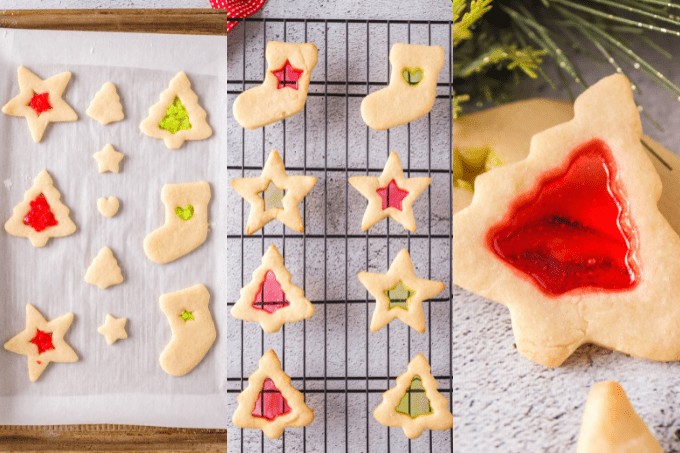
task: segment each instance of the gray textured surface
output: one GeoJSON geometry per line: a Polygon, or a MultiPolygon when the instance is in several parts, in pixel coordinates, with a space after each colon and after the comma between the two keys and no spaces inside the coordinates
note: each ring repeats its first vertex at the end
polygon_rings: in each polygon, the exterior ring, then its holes
{"type": "MultiPolygon", "coordinates": [[[[305,287],[308,299],[337,301],[341,303],[315,303],[317,313],[306,322],[287,326],[284,333],[262,335],[260,326],[229,319],[230,377],[246,377],[256,368],[262,349],[274,348],[292,377],[306,376],[305,389],[324,389],[323,376],[359,376],[347,384],[349,389],[365,389],[367,337],[369,344],[369,376],[399,375],[405,368],[409,358],[420,352],[430,356],[434,375],[453,375],[439,381],[454,414],[454,428],[449,432],[432,432],[432,451],[481,452],[574,452],[584,405],[590,386],[602,380],[617,379],[628,393],[634,407],[659,439],[665,451],[680,450],[674,431],[680,428],[677,386],[678,364],[651,363],[591,346],[581,347],[560,369],[550,369],[531,363],[516,352],[507,308],[454,287],[451,314],[448,303],[432,303],[432,316],[425,334],[412,333],[400,322],[391,323],[388,361],[386,329],[367,335],[367,321],[372,314],[374,302],[344,303],[344,298],[365,300],[365,292],[355,275],[366,266],[366,239],[335,239],[326,241],[326,270],[324,282],[324,239],[307,238],[304,269],[302,239],[286,229],[285,258],[294,282],[305,287]]],[[[412,168],[427,168],[429,146],[432,168],[448,168],[449,136],[447,100],[438,100],[431,114],[431,140],[428,144],[428,119],[419,119],[410,125],[410,148],[406,125],[387,132],[366,131],[358,111],[362,97],[352,97],[346,107],[344,97],[308,97],[306,120],[306,162],[308,166],[366,168],[367,134],[370,168],[382,168],[388,150],[397,151],[406,167],[409,150],[412,168]]],[[[344,390],[324,398],[322,393],[308,392],[305,399],[317,417],[306,430],[287,430],[284,451],[301,451],[303,432],[308,451],[363,451],[386,451],[388,439],[392,451],[404,451],[407,443],[400,429],[385,429],[370,414],[381,399],[380,394],[344,393],[345,380],[327,380],[327,388],[344,390]]],[[[228,95],[228,144],[230,165],[241,165],[241,147],[245,147],[246,165],[259,166],[272,148],[285,149],[287,166],[303,166],[304,114],[256,131],[243,131],[234,120],[230,109],[236,95],[228,95]]],[[[406,2],[356,2],[317,2],[306,10],[307,17],[389,19],[450,19],[449,1],[405,9],[406,2]]],[[[305,201],[307,234],[319,234],[324,232],[324,182],[327,188],[327,232],[345,234],[345,172],[313,172],[320,180],[305,201]]],[[[664,125],[665,132],[657,131],[648,120],[643,120],[644,131],[677,154],[680,149],[680,105],[672,96],[630,69],[632,77],[644,93],[638,100],[649,114],[664,125]]],[[[323,25],[309,24],[307,40],[319,46],[319,62],[311,80],[345,81],[345,25],[329,25],[327,60],[323,25]]],[[[432,234],[449,233],[448,175],[435,175],[431,189],[414,204],[419,233],[427,234],[430,220],[432,234]]],[[[236,301],[242,281],[248,283],[252,270],[259,265],[263,248],[273,242],[280,247],[282,239],[263,239],[245,238],[241,269],[241,240],[229,240],[229,259],[235,264],[229,283],[229,301],[236,301]]],[[[418,275],[449,281],[448,240],[411,239],[410,247],[418,275]]],[[[349,26],[348,79],[362,82],[366,80],[366,25],[349,26]]],[[[245,79],[262,80],[264,39],[262,24],[248,24],[246,31],[245,79]]],[[[386,26],[377,24],[370,29],[370,81],[388,81],[386,26]]],[[[369,269],[382,273],[407,240],[390,238],[388,259],[386,239],[369,239],[369,269]]],[[[230,34],[228,56],[230,80],[241,79],[244,61],[242,28],[230,34]]],[[[348,191],[348,233],[359,234],[365,201],[351,186],[348,191]]],[[[662,59],[647,47],[635,48],[676,84],[680,83],[679,62],[662,59]]],[[[524,97],[568,98],[565,90],[554,91],[543,81],[528,81],[518,89],[524,97]]],[[[239,234],[248,211],[241,212],[241,198],[232,190],[228,201],[234,213],[229,220],[229,234],[239,234]]],[[[577,56],[585,77],[591,83],[611,72],[611,67],[577,56]]],[[[266,17],[300,17],[300,13],[271,0],[260,14],[266,17]]],[[[260,451],[261,436],[259,431],[244,431],[243,451],[260,451]]],[[[304,27],[289,23],[285,39],[294,42],[304,41],[304,27]]],[[[407,42],[406,26],[392,25],[389,43],[407,42]]],[[[284,40],[282,24],[267,24],[266,40],[284,40]]],[[[427,27],[412,26],[411,42],[427,44],[427,27]]],[[[413,451],[429,451],[430,439],[428,432],[412,443],[413,451]]],[[[241,451],[241,430],[230,429],[230,451],[241,451]]],[[[447,32],[433,28],[432,43],[444,45],[448,57],[447,32]]],[[[282,451],[282,440],[264,439],[265,451],[282,451]]],[[[664,39],[664,48],[673,51],[680,43],[677,38],[664,39]]],[[[280,223],[265,227],[266,234],[282,234],[280,223]]],[[[386,380],[369,382],[369,388],[388,388],[386,380]]],[[[234,411],[237,393],[229,393],[229,415],[234,411]]],[[[371,235],[385,233],[385,221],[370,230],[371,235]]],[[[349,87],[350,93],[365,94],[365,85],[349,87]]],[[[345,84],[328,87],[329,92],[344,93],[345,84]]],[[[390,234],[400,234],[400,228],[390,221],[390,234]]],[[[231,381],[228,389],[240,389],[239,381],[231,381]]],[[[303,380],[294,380],[295,387],[303,389],[303,380]]],[[[240,176],[238,171],[229,171],[229,179],[240,176]]],[[[438,82],[449,81],[443,70],[438,82]]],[[[229,90],[241,90],[241,85],[229,85],[229,90]]],[[[260,173],[246,170],[246,177],[260,173]]],[[[312,89],[323,92],[323,85],[312,89]]]]}

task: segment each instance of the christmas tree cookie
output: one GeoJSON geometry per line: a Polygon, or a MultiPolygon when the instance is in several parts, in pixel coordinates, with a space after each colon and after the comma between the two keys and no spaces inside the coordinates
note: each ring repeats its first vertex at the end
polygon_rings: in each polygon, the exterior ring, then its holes
{"type": "Polygon", "coordinates": [[[253,280],[240,290],[241,297],[231,309],[231,314],[238,319],[259,322],[265,332],[270,333],[277,332],[284,323],[299,321],[311,317],[315,311],[314,306],[304,296],[303,290],[291,282],[291,275],[284,266],[283,258],[275,246],[271,245],[262,259],[262,265],[253,271],[253,280]]]}
{"type": "Polygon", "coordinates": [[[6,350],[19,354],[27,356],[30,382],[35,382],[40,376],[50,362],[78,362],[78,357],[71,347],[65,342],[64,337],[73,320],[73,314],[69,313],[49,322],[32,305],[26,304],[26,329],[4,344],[6,350]]]}
{"type": "Polygon", "coordinates": [[[210,349],[216,338],[216,329],[209,308],[210,295],[205,285],[196,285],[183,290],[161,296],[160,301],[161,309],[168,319],[173,335],[171,340],[160,355],[159,362],[164,371],[173,376],[182,376],[188,373],[198,365],[210,349]]]}
{"type": "Polygon", "coordinates": [[[86,282],[102,289],[106,289],[110,286],[119,284],[124,281],[121,270],[111,249],[107,247],[103,247],[100,251],[87,270],[85,277],[86,282]]]}
{"type": "Polygon", "coordinates": [[[622,74],[604,78],[576,99],[574,119],[532,137],[530,154],[526,160],[482,174],[476,179],[474,197],[470,206],[453,216],[453,283],[509,307],[517,350],[532,361],[548,366],[558,366],[581,344],[592,343],[638,357],[661,361],[680,360],[680,240],[656,206],[661,193],[661,181],[640,141],[642,131],[638,111],[633,100],[630,82],[622,74]]]}
{"type": "Polygon", "coordinates": [[[367,272],[359,272],[358,277],[361,282],[376,300],[376,304],[370,327],[371,331],[376,332],[394,319],[398,319],[422,334],[426,330],[425,319],[422,307],[423,301],[432,298],[446,288],[443,283],[417,277],[407,249],[402,249],[392,263],[387,273],[383,274],[367,272]]]}
{"type": "Polygon", "coordinates": [[[281,368],[281,364],[275,352],[270,349],[262,357],[259,362],[259,367],[248,379],[248,387],[236,398],[239,404],[232,418],[233,423],[238,427],[245,428],[261,429],[270,439],[278,438],[282,435],[285,428],[307,426],[314,420],[314,414],[305,403],[303,395],[290,384],[291,379],[281,368]]]}
{"type": "Polygon", "coordinates": [[[409,364],[407,370],[396,379],[396,386],[383,393],[383,400],[376,408],[373,413],[376,420],[386,426],[401,427],[408,438],[413,439],[418,438],[425,429],[436,430],[447,430],[453,427],[453,416],[448,409],[448,400],[437,391],[438,383],[430,372],[430,366],[423,354],[418,354],[409,364]]]}
{"type": "Polygon", "coordinates": [[[238,96],[233,105],[234,117],[241,126],[247,129],[255,129],[284,119],[299,113],[304,107],[306,100],[311,73],[317,62],[318,54],[316,46],[310,43],[295,44],[271,41],[267,43],[265,58],[268,66],[262,85],[245,91],[238,96]]]}
{"type": "Polygon", "coordinates": [[[191,83],[184,72],[180,72],[172,79],[168,88],[160,96],[160,101],[149,109],[149,116],[140,123],[140,130],[145,134],[153,138],[162,139],[169,149],[179,149],[186,140],[202,140],[212,136],[212,130],[206,120],[207,112],[198,104],[198,97],[191,88],[191,83]]]}
{"type": "Polygon", "coordinates": [[[86,112],[89,116],[97,121],[102,125],[106,125],[113,122],[121,121],[124,117],[123,109],[115,85],[111,82],[106,82],[91,102],[89,107],[86,112]]]}
{"type": "Polygon", "coordinates": [[[591,390],[586,403],[576,453],[623,453],[628,452],[663,453],[661,446],[635,411],[622,388],[617,382],[611,381],[597,383],[591,390]]]}
{"type": "Polygon", "coordinates": [[[49,239],[71,235],[77,230],[69,215],[70,210],[60,201],[61,195],[53,185],[53,180],[47,171],[43,170],[35,179],[33,187],[24,194],[24,200],[13,208],[13,215],[5,224],[5,229],[10,235],[28,238],[34,247],[44,247],[49,239]]]}
{"type": "Polygon", "coordinates": [[[76,112],[62,99],[62,95],[71,77],[71,72],[60,73],[46,80],[41,79],[23,66],[18,67],[18,77],[20,93],[1,108],[6,115],[25,117],[28,122],[30,132],[35,143],[40,142],[49,123],[54,122],[72,122],[78,119],[76,112]]]}

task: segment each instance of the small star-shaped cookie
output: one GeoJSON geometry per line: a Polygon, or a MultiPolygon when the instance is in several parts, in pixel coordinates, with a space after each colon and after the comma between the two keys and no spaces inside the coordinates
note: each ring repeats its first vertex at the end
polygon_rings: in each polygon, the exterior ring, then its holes
{"type": "Polygon", "coordinates": [[[27,119],[32,138],[36,142],[40,142],[48,124],[52,122],[69,122],[78,120],[76,112],[62,99],[62,95],[71,77],[71,72],[60,73],[46,80],[42,80],[25,67],[21,65],[18,69],[18,78],[20,89],[20,93],[6,104],[2,109],[3,113],[14,116],[21,116],[27,119]]]}
{"type": "Polygon", "coordinates": [[[108,313],[104,324],[96,330],[105,337],[108,344],[111,345],[120,339],[127,339],[127,334],[125,328],[127,320],[126,318],[116,318],[108,313]]]}
{"type": "Polygon", "coordinates": [[[304,227],[298,207],[299,203],[316,184],[317,178],[313,176],[290,176],[286,173],[283,161],[277,151],[273,150],[266,162],[260,177],[246,178],[239,178],[231,181],[231,186],[247,201],[252,205],[246,227],[246,234],[250,235],[257,231],[273,219],[277,219],[290,228],[300,233],[304,232],[304,227]]]}
{"type": "Polygon", "coordinates": [[[402,249],[392,263],[387,273],[383,274],[367,272],[359,272],[358,277],[361,282],[376,300],[376,305],[370,327],[371,331],[375,332],[396,318],[402,321],[422,334],[426,330],[424,313],[422,307],[422,302],[433,297],[445,289],[444,283],[416,277],[413,265],[407,250],[402,249]]]}
{"type": "Polygon", "coordinates": [[[102,150],[94,154],[93,157],[98,162],[99,173],[110,172],[119,173],[119,164],[124,157],[124,153],[117,152],[111,144],[107,144],[102,150]]]}
{"type": "Polygon", "coordinates": [[[428,187],[432,180],[428,177],[405,178],[400,160],[396,152],[392,152],[389,157],[382,173],[379,177],[363,176],[349,178],[349,183],[363,195],[369,202],[363,218],[361,227],[364,232],[384,218],[389,217],[401,224],[406,229],[412,232],[416,232],[416,225],[412,205],[420,194],[428,187]]]}
{"type": "Polygon", "coordinates": [[[33,382],[37,380],[50,362],[78,362],[78,357],[71,347],[64,341],[64,337],[73,320],[73,314],[69,313],[49,322],[31,304],[26,305],[26,329],[3,345],[6,350],[19,354],[27,356],[28,362],[29,379],[33,382]]]}

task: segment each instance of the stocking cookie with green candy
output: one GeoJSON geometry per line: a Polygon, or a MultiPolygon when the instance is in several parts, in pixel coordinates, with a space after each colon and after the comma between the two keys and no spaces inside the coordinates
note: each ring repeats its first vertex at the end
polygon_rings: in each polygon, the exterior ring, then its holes
{"type": "Polygon", "coordinates": [[[10,235],[28,238],[34,247],[44,247],[49,239],[67,236],[73,234],[76,230],[76,226],[69,216],[70,210],[60,200],[62,194],[54,187],[52,177],[44,170],[35,178],[33,187],[25,193],[23,201],[14,207],[12,216],[5,224],[5,229],[10,235]]]}
{"type": "Polygon", "coordinates": [[[253,271],[253,280],[240,290],[241,297],[231,309],[231,314],[238,319],[258,322],[266,333],[273,333],[278,331],[284,323],[294,322],[309,318],[314,314],[315,310],[311,302],[304,297],[304,290],[292,283],[291,275],[284,266],[283,258],[275,246],[271,245],[262,259],[262,265],[253,271]]]}
{"type": "Polygon", "coordinates": [[[281,368],[281,364],[275,352],[270,349],[262,357],[259,361],[259,367],[248,379],[248,387],[236,398],[239,404],[232,418],[233,423],[240,428],[260,429],[271,439],[280,438],[285,428],[308,426],[314,420],[314,412],[305,404],[304,395],[291,385],[291,379],[281,368]]]}
{"type": "Polygon", "coordinates": [[[161,309],[168,319],[173,335],[171,340],[161,354],[159,360],[161,366],[165,372],[173,376],[182,376],[188,373],[200,363],[211,347],[216,338],[216,329],[209,308],[210,295],[205,285],[196,285],[183,290],[161,296],[160,301],[161,309]]]}
{"type": "Polygon", "coordinates": [[[148,258],[159,264],[165,264],[175,260],[191,252],[205,242],[208,232],[208,206],[211,196],[210,185],[204,181],[181,184],[168,184],[163,187],[160,197],[165,205],[165,224],[148,235],[144,241],[144,250],[148,258]]]}
{"type": "Polygon", "coordinates": [[[396,378],[396,386],[383,393],[383,400],[376,408],[373,413],[376,420],[386,426],[401,427],[408,438],[413,439],[418,438],[425,429],[436,430],[447,430],[453,427],[453,415],[448,409],[448,400],[437,391],[438,384],[430,371],[430,366],[423,354],[418,354],[409,364],[407,370],[396,378]]]}
{"type": "Polygon", "coordinates": [[[35,382],[46,368],[50,362],[78,362],[78,356],[70,346],[65,342],[64,337],[72,322],[74,315],[70,313],[48,322],[35,307],[29,304],[26,307],[26,329],[5,343],[4,348],[8,351],[27,356],[29,377],[31,382],[35,382]]]}
{"type": "Polygon", "coordinates": [[[276,219],[295,231],[302,233],[304,228],[298,205],[318,181],[315,176],[299,175],[292,176],[286,173],[283,161],[277,151],[272,150],[259,177],[232,179],[231,184],[232,188],[242,196],[251,206],[246,228],[246,234],[251,235],[272,220],[276,219]]]}
{"type": "Polygon", "coordinates": [[[148,117],[144,119],[140,125],[140,130],[145,134],[153,138],[162,139],[169,149],[179,149],[186,140],[202,140],[212,136],[212,130],[206,120],[207,112],[198,104],[198,97],[191,88],[191,83],[184,72],[180,72],[172,79],[168,88],[161,93],[159,102],[150,108],[148,117]]]}
{"type": "Polygon", "coordinates": [[[393,45],[389,57],[392,68],[389,85],[385,88],[370,94],[364,98],[361,104],[361,114],[364,121],[369,127],[378,130],[387,129],[408,123],[430,112],[435,101],[438,75],[444,64],[444,50],[439,46],[429,46],[398,43],[393,45]]]}
{"type": "Polygon", "coordinates": [[[527,159],[477,176],[472,204],[452,217],[453,283],[509,307],[517,350],[531,361],[547,366],[557,367],[582,344],[591,343],[638,357],[659,361],[680,361],[680,239],[656,207],[661,191],[661,181],[641,142],[642,128],[629,81],[623,75],[613,75],[602,80],[580,95],[574,104],[575,119],[534,135],[527,159]]]}
{"type": "Polygon", "coordinates": [[[305,105],[311,73],[317,62],[318,54],[316,46],[310,43],[295,44],[271,41],[267,43],[265,57],[267,61],[267,70],[262,85],[245,91],[238,96],[233,105],[233,111],[234,117],[241,126],[247,129],[255,129],[284,119],[294,115],[301,111],[305,105]]]}
{"type": "Polygon", "coordinates": [[[18,69],[18,77],[20,93],[3,106],[2,111],[8,115],[25,117],[28,122],[29,129],[34,142],[40,142],[49,123],[54,122],[72,122],[78,119],[76,112],[63,100],[62,95],[71,77],[71,72],[66,72],[55,75],[46,80],[41,79],[25,67],[21,65],[18,69]]]}

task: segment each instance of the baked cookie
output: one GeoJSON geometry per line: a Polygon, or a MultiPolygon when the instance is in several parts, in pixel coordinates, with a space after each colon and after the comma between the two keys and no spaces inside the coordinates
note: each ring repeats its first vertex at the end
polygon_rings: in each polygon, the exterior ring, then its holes
{"type": "Polygon", "coordinates": [[[444,64],[444,51],[442,47],[397,43],[392,46],[389,57],[392,68],[389,85],[385,88],[370,94],[363,99],[361,105],[361,114],[364,121],[369,127],[378,130],[387,129],[408,123],[430,112],[435,101],[438,75],[444,64]]]}
{"type": "Polygon", "coordinates": [[[86,112],[88,116],[94,119],[104,126],[113,122],[121,121],[124,117],[123,108],[120,102],[120,98],[117,92],[115,85],[111,82],[106,82],[95,96],[86,112]]]}
{"type": "Polygon", "coordinates": [[[76,230],[76,226],[69,216],[70,210],[60,200],[62,195],[53,185],[53,181],[47,170],[42,170],[35,179],[33,187],[25,192],[23,201],[14,207],[12,216],[5,224],[5,229],[10,235],[28,238],[34,247],[44,247],[49,239],[67,236],[73,234],[76,230]]]}
{"type": "Polygon", "coordinates": [[[94,159],[97,161],[99,173],[111,172],[115,173],[119,173],[119,165],[124,157],[124,153],[117,152],[111,144],[107,144],[104,148],[93,155],[94,159]]]}
{"type": "Polygon", "coordinates": [[[253,280],[240,290],[241,297],[231,309],[231,314],[238,319],[259,322],[265,332],[272,333],[279,331],[284,323],[294,322],[309,318],[314,314],[315,309],[311,302],[304,297],[304,291],[292,283],[291,275],[285,267],[283,258],[275,246],[271,245],[262,259],[262,265],[253,271],[253,280]]]}
{"type": "Polygon", "coordinates": [[[18,78],[20,93],[3,106],[2,112],[8,115],[25,117],[28,122],[29,129],[34,142],[40,142],[49,123],[56,122],[72,122],[78,119],[76,112],[62,99],[62,95],[71,77],[71,72],[60,73],[46,80],[41,79],[22,65],[18,69],[18,78]]]}
{"type": "Polygon", "coordinates": [[[360,272],[358,276],[359,280],[376,300],[376,304],[370,327],[371,331],[376,332],[394,319],[398,319],[422,334],[426,330],[425,319],[422,307],[422,302],[433,297],[445,289],[445,284],[440,282],[425,279],[417,277],[407,249],[402,249],[395,258],[386,274],[366,272],[360,272]]]}
{"type": "Polygon", "coordinates": [[[191,83],[184,72],[179,72],[171,81],[168,88],[160,94],[160,101],[149,109],[149,116],[143,120],[140,126],[140,130],[150,137],[164,140],[168,149],[179,149],[186,140],[202,140],[212,136],[212,130],[206,120],[207,112],[198,104],[198,97],[191,88],[191,83]]]}
{"type": "Polygon", "coordinates": [[[251,205],[251,209],[246,227],[246,234],[250,235],[257,231],[273,219],[277,219],[290,228],[300,233],[304,232],[304,226],[297,206],[317,182],[317,177],[304,175],[289,176],[286,172],[283,162],[277,150],[272,150],[259,177],[232,179],[231,187],[251,205]]]}
{"type": "Polygon", "coordinates": [[[385,426],[401,427],[408,438],[413,439],[418,438],[425,429],[436,430],[447,430],[453,427],[453,415],[447,408],[449,403],[447,399],[437,391],[438,384],[430,371],[430,366],[423,354],[418,354],[409,364],[407,370],[396,378],[396,386],[383,393],[383,400],[376,408],[373,413],[376,420],[385,426]]]}
{"type": "Polygon", "coordinates": [[[107,199],[102,197],[98,199],[97,204],[98,211],[105,217],[110,218],[116,215],[118,211],[119,207],[119,200],[115,197],[110,197],[107,199]]]}
{"type": "Polygon", "coordinates": [[[98,333],[102,334],[106,339],[108,345],[112,345],[118,340],[127,338],[127,334],[125,330],[125,327],[127,320],[126,318],[117,318],[107,313],[105,323],[97,329],[98,333]]]}
{"type": "Polygon", "coordinates": [[[78,362],[78,356],[69,345],[65,342],[64,337],[74,318],[73,314],[69,313],[49,322],[31,305],[26,304],[26,329],[4,344],[6,350],[19,354],[27,356],[29,377],[31,382],[35,382],[40,376],[50,362],[78,362]]]}
{"type": "Polygon", "coordinates": [[[642,133],[638,111],[633,100],[630,82],[623,75],[613,75],[595,84],[575,100],[575,119],[532,137],[530,154],[526,160],[485,173],[476,178],[473,203],[452,218],[453,283],[505,305],[510,311],[517,349],[527,358],[542,365],[557,367],[581,344],[592,343],[637,357],[660,361],[680,360],[680,306],[677,295],[680,291],[680,239],[656,207],[661,191],[661,181],[640,141],[642,133]]]}
{"type": "Polygon", "coordinates": [[[103,247],[93,261],[87,270],[85,277],[86,282],[102,289],[106,289],[110,286],[122,283],[124,279],[120,268],[115,257],[111,249],[107,247],[103,247]]]}
{"type": "Polygon", "coordinates": [[[166,184],[161,191],[161,198],[165,206],[165,224],[148,235],[144,240],[144,250],[148,258],[159,264],[165,264],[175,260],[191,252],[205,242],[208,232],[208,204],[211,198],[211,191],[208,182],[198,182],[179,184],[166,184]]]}
{"type": "Polygon", "coordinates": [[[616,381],[606,381],[594,385],[590,392],[586,403],[576,453],[628,453],[663,453],[661,446],[635,411],[622,388],[616,381]]]}
{"type": "Polygon", "coordinates": [[[238,96],[234,102],[233,107],[234,118],[243,127],[247,129],[255,129],[284,119],[294,115],[301,111],[305,105],[311,73],[317,62],[318,54],[316,46],[310,43],[295,44],[271,41],[267,43],[265,58],[268,66],[262,85],[245,91],[238,96]]]}
{"type": "Polygon", "coordinates": [[[210,349],[216,338],[216,329],[209,308],[210,295],[205,285],[196,285],[183,290],[161,296],[160,305],[169,322],[173,335],[171,340],[161,354],[159,360],[161,366],[165,372],[173,376],[182,376],[188,373],[198,365],[210,349]]]}
{"type": "Polygon", "coordinates": [[[239,404],[232,418],[233,423],[238,427],[245,428],[261,429],[270,439],[278,438],[282,435],[285,428],[306,426],[312,422],[314,418],[313,411],[305,404],[304,395],[297,390],[290,384],[291,379],[281,368],[281,364],[275,352],[270,349],[262,357],[259,361],[259,367],[248,379],[248,387],[236,398],[239,404]]]}
{"type": "Polygon", "coordinates": [[[432,179],[428,177],[421,177],[405,178],[399,157],[396,152],[391,152],[382,173],[379,177],[365,176],[352,177],[348,179],[349,183],[363,195],[368,201],[368,205],[362,220],[361,229],[365,231],[384,218],[389,217],[399,223],[407,230],[415,233],[416,225],[412,205],[418,197],[431,183],[432,179]]]}

